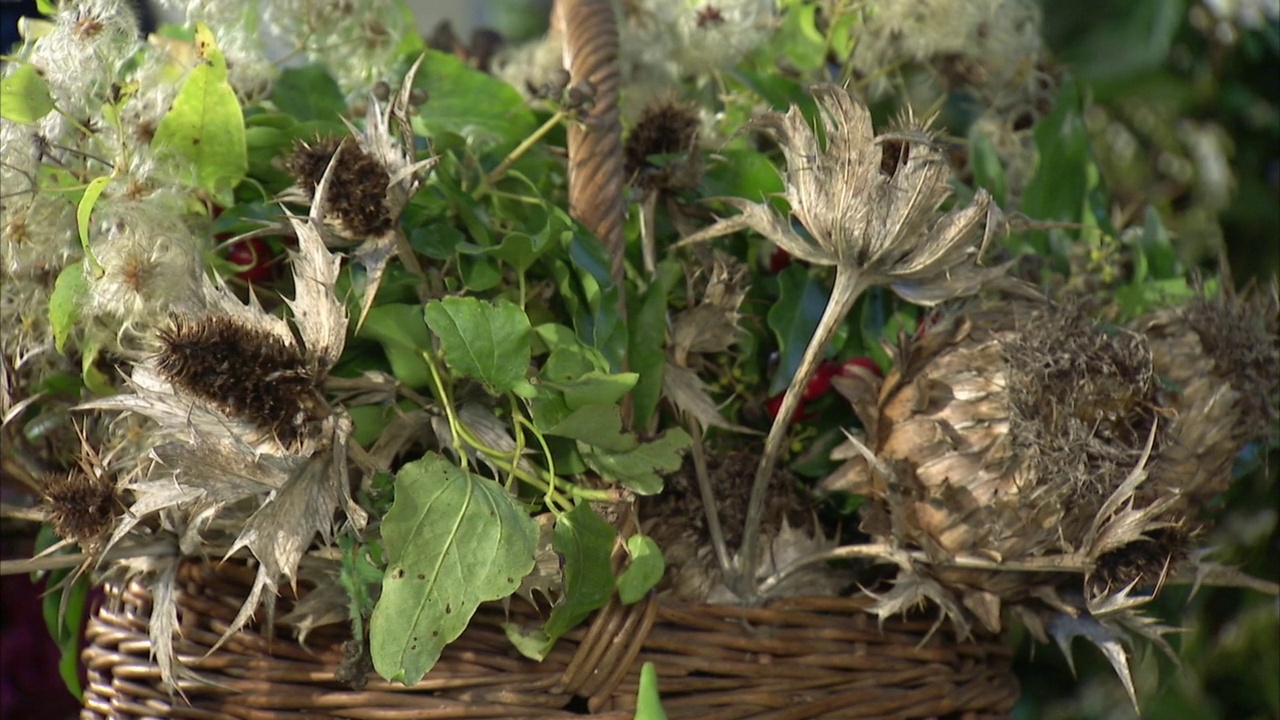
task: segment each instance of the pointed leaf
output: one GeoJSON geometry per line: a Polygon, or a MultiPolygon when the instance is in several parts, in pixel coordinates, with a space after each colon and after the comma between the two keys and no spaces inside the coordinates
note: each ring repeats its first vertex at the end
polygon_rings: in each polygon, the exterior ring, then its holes
{"type": "Polygon", "coordinates": [[[195,40],[200,61],[189,73],[171,107],[159,123],[151,145],[158,151],[173,153],[176,157],[189,163],[194,169],[193,183],[231,204],[231,191],[245,175],[248,168],[247,149],[242,109],[229,82],[226,60],[209,28],[202,23],[197,23],[195,40]]]}
{"type": "Polygon", "coordinates": [[[69,334],[79,317],[88,285],[84,275],[83,261],[78,261],[64,268],[57,277],[54,290],[49,299],[49,318],[55,341],[55,347],[58,352],[62,352],[69,334]]]}
{"type": "Polygon", "coordinates": [[[637,442],[634,436],[628,433],[623,433],[618,407],[614,405],[588,405],[572,412],[552,428],[547,430],[547,434],[571,438],[600,449],[607,452],[622,453],[636,449],[637,442]]]}
{"type": "Polygon", "coordinates": [[[658,683],[658,676],[655,665],[650,660],[642,664],[634,720],[667,720],[667,716],[664,711],[660,701],[658,683]]]}
{"type": "Polygon", "coordinates": [[[410,685],[420,680],[436,663],[445,645],[460,636],[480,603],[509,596],[519,588],[521,579],[532,570],[539,529],[515,499],[495,482],[466,472],[436,454],[402,467],[396,478],[396,501],[383,520],[382,537],[389,562],[381,596],[370,620],[370,648],[375,668],[383,677],[410,685]]]}

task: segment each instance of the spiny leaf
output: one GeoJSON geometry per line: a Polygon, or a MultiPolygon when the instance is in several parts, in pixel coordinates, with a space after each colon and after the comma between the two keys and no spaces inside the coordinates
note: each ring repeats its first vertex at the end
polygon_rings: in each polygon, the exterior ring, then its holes
{"type": "Polygon", "coordinates": [[[503,598],[518,590],[521,578],[533,569],[538,527],[516,500],[496,482],[466,472],[436,454],[402,467],[396,478],[396,501],[382,523],[382,537],[389,562],[381,596],[370,620],[370,648],[375,668],[383,677],[410,685],[419,681],[434,665],[446,645],[461,635],[480,603],[503,598]]]}

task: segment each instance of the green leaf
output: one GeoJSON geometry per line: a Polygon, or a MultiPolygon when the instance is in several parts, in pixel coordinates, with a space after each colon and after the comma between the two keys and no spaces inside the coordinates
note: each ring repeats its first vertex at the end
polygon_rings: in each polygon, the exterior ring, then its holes
{"type": "Polygon", "coordinates": [[[524,311],[504,298],[490,304],[474,298],[450,297],[440,301],[433,301],[427,305],[425,315],[427,324],[440,339],[446,363],[456,372],[480,381],[494,395],[507,392],[525,377],[531,358],[530,323],[524,311]]]}
{"type": "Polygon", "coordinates": [[[626,546],[630,559],[630,563],[617,580],[617,587],[620,601],[625,604],[632,604],[643,598],[661,579],[665,571],[665,560],[656,542],[647,535],[637,534],[627,538],[626,546]]]}
{"type": "Polygon", "coordinates": [[[357,336],[376,341],[382,346],[396,379],[410,388],[428,387],[431,383],[431,372],[422,354],[431,349],[430,334],[424,321],[421,305],[391,303],[372,307],[357,336]]]}
{"type": "Polygon", "coordinates": [[[639,377],[632,395],[633,407],[633,426],[640,429],[648,427],[660,401],[666,357],[665,337],[669,294],[677,282],[683,279],[683,271],[679,263],[674,261],[664,261],[658,265],[656,276],[639,303],[633,304],[630,311],[628,356],[630,369],[638,373],[639,377]]]}
{"type": "Polygon", "coordinates": [[[667,720],[667,716],[662,707],[659,695],[658,676],[654,662],[646,661],[642,665],[637,696],[636,711],[633,720],[667,720]]]}
{"type": "Polygon", "coordinates": [[[376,671],[385,678],[412,686],[432,668],[445,646],[463,632],[479,604],[511,595],[533,567],[538,528],[515,498],[494,481],[467,473],[437,454],[404,466],[396,476],[396,498],[381,527],[388,564],[381,595],[370,620],[370,649],[376,671]]]}
{"type": "MultiPolygon", "coordinates": [[[[1023,195],[1022,213],[1037,220],[1079,221],[1087,200],[1091,162],[1089,151],[1089,139],[1081,108],[1082,103],[1078,86],[1068,81],[1063,87],[1051,112],[1037,124],[1034,133],[1038,154],[1036,173],[1028,183],[1023,195]]],[[[1030,233],[1032,247],[1040,254],[1047,254],[1050,246],[1043,232],[1030,233]]]]}
{"type": "Polygon", "coordinates": [[[491,144],[520,142],[536,128],[536,119],[518,92],[508,83],[472,67],[462,60],[450,54],[428,50],[414,82],[414,86],[428,92],[428,100],[418,108],[412,122],[415,132],[426,137],[443,132],[454,132],[471,140],[491,144]]]}
{"type": "Polygon", "coordinates": [[[187,76],[170,109],[161,120],[151,145],[158,153],[170,153],[194,167],[193,184],[209,191],[224,205],[233,205],[232,190],[247,173],[248,163],[243,113],[234,91],[228,82],[226,61],[208,27],[202,23],[196,23],[196,45],[200,60],[187,76]]]}
{"type": "Polygon", "coordinates": [[[766,154],[753,150],[729,149],[718,152],[708,165],[707,172],[702,185],[708,196],[717,197],[738,197],[757,202],[764,202],[771,196],[782,193],[785,189],[777,167],[766,154]]]}
{"type": "Polygon", "coordinates": [[[0,117],[22,124],[31,124],[41,119],[51,111],[55,105],[47,83],[38,69],[33,64],[24,64],[17,67],[12,73],[0,80],[0,117]]]}
{"type": "Polygon", "coordinates": [[[316,120],[332,120],[344,114],[347,108],[343,94],[335,81],[323,65],[313,64],[305,66],[284,69],[273,85],[272,101],[281,112],[299,121],[316,120]]]}
{"type": "MultiPolygon", "coordinates": [[[[75,582],[58,590],[44,594],[42,602],[42,612],[46,627],[61,652],[58,665],[59,674],[71,694],[82,700],[83,689],[80,684],[79,671],[80,644],[86,603],[91,586],[90,577],[85,574],[78,577],[75,582]]],[[[43,525],[37,535],[36,550],[41,551],[51,546],[59,540],[49,525],[43,525]]],[[[53,570],[46,576],[44,584],[46,588],[55,588],[71,575],[72,569],[53,570]]],[[[67,548],[59,554],[70,552],[72,548],[67,548]]],[[[33,574],[33,582],[38,580],[33,574]]]]}
{"type": "Polygon", "coordinates": [[[591,509],[590,503],[579,503],[572,511],[557,517],[552,546],[564,558],[564,594],[553,609],[543,629],[551,643],[576,626],[592,612],[606,604],[613,592],[615,582],[612,572],[610,558],[616,537],[616,530],[591,509]]]}
{"type": "Polygon", "coordinates": [[[637,373],[620,373],[614,374],[591,371],[577,379],[560,384],[558,389],[563,393],[568,408],[574,410],[591,405],[609,405],[617,402],[636,385],[639,378],[637,373]]]}
{"type": "Polygon", "coordinates": [[[997,204],[1003,205],[1007,194],[1007,180],[1003,166],[989,137],[985,134],[976,130],[970,133],[971,165],[974,172],[976,186],[988,189],[997,204]]]}
{"type": "Polygon", "coordinates": [[[80,201],[77,206],[76,216],[79,237],[82,247],[88,250],[90,241],[90,219],[96,203],[111,180],[110,176],[103,176],[94,179],[88,184],[80,201]]]}
{"type": "Polygon", "coordinates": [[[58,352],[62,353],[67,339],[79,317],[88,289],[82,260],[66,266],[60,273],[55,283],[55,288],[49,299],[49,318],[55,341],[55,347],[58,352]]]}
{"type": "Polygon", "coordinates": [[[574,439],[610,453],[625,453],[635,449],[638,443],[632,434],[623,434],[619,408],[615,405],[588,405],[573,411],[553,427],[546,431],[546,434],[574,439]]]}
{"type": "Polygon", "coordinates": [[[806,3],[792,5],[785,13],[781,26],[774,37],[772,43],[778,54],[800,70],[814,70],[824,66],[827,51],[825,38],[817,29],[815,21],[819,5],[806,3]]]}
{"type": "Polygon", "coordinates": [[[767,324],[774,333],[779,347],[779,363],[769,388],[769,394],[774,395],[786,389],[798,367],[799,363],[825,309],[829,295],[828,291],[810,275],[807,268],[797,263],[789,266],[778,274],[779,288],[779,299],[769,310],[767,316],[767,324]]]}
{"type": "Polygon", "coordinates": [[[658,473],[670,473],[680,468],[682,452],[690,446],[691,439],[683,429],[672,428],[660,439],[643,444],[628,452],[612,454],[584,446],[583,458],[588,465],[601,474],[621,483],[639,495],[652,495],[662,491],[663,479],[658,473]]]}

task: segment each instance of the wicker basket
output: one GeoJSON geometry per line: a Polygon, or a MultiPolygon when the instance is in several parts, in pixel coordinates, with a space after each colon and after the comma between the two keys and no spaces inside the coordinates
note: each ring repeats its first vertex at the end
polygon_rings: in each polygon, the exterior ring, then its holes
{"type": "MultiPolygon", "coordinates": [[[[335,679],[344,640],[337,630],[312,632],[305,648],[285,632],[262,635],[262,617],[210,654],[252,584],[253,572],[238,564],[192,563],[180,570],[178,657],[206,681],[182,680],[172,696],[161,684],[159,670],[151,658],[147,629],[150,595],[141,584],[107,588],[108,600],[89,622],[84,659],[89,673],[82,718],[123,717],[224,718],[409,718],[632,717],[641,663],[655,662],[665,710],[671,718],[967,718],[1006,717],[1018,697],[1018,683],[1010,671],[1011,651],[997,641],[957,642],[942,629],[927,639],[932,622],[888,620],[881,629],[862,598],[802,598],[755,609],[715,605],[671,604],[655,599],[628,607],[612,605],[596,613],[589,625],[564,636],[544,663],[527,660],[513,650],[500,625],[510,616],[525,613],[523,601],[512,601],[509,612],[497,603],[485,606],[422,682],[410,687],[388,684],[375,676],[358,692],[335,679]]],[[[279,600],[278,613],[293,605],[287,597],[279,600]]]]}

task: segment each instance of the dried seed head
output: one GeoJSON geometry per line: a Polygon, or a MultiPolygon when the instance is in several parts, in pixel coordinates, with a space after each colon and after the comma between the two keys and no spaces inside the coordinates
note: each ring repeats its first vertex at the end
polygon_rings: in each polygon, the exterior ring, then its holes
{"type": "Polygon", "coordinates": [[[1138,589],[1149,589],[1159,585],[1162,578],[1186,558],[1187,536],[1183,528],[1154,528],[1144,539],[1130,543],[1100,556],[1091,572],[1086,576],[1086,585],[1089,596],[1097,597],[1122,592],[1131,585],[1138,589]]]}
{"type": "Polygon", "coordinates": [[[390,177],[386,168],[354,142],[344,142],[338,138],[324,138],[310,144],[298,141],[293,154],[285,160],[285,166],[310,200],[336,153],[341,152],[329,181],[328,201],[325,221],[334,223],[343,234],[361,238],[382,235],[392,226],[393,220],[386,206],[387,195],[390,177]]]}
{"type": "Polygon", "coordinates": [[[163,347],[155,359],[156,369],[180,391],[208,402],[231,417],[247,421],[270,433],[286,448],[297,448],[315,424],[330,414],[319,389],[322,380],[314,366],[297,347],[266,331],[248,326],[228,317],[211,315],[195,318],[174,317],[172,328],[158,334],[163,347]]]}
{"type": "Polygon", "coordinates": [[[62,538],[74,541],[86,549],[92,549],[111,527],[120,506],[117,496],[114,477],[87,471],[83,468],[77,468],[65,474],[51,474],[46,478],[43,490],[46,513],[55,532],[62,538]]]}
{"type": "Polygon", "coordinates": [[[700,178],[702,169],[697,150],[699,119],[693,107],[669,100],[649,104],[627,138],[624,148],[625,170],[632,183],[643,189],[663,189],[680,190],[694,187],[700,178]],[[649,158],[662,155],[681,156],[661,164],[654,164],[649,158]]]}
{"type": "Polygon", "coordinates": [[[1198,299],[1183,307],[1159,311],[1139,320],[1134,326],[1150,340],[1154,366],[1163,384],[1162,401],[1176,413],[1172,442],[1152,470],[1153,489],[1172,489],[1183,497],[1182,509],[1195,520],[1204,504],[1230,485],[1234,460],[1247,443],[1276,437],[1280,403],[1280,341],[1277,336],[1277,301],[1275,295],[1258,292],[1250,298],[1198,299]]]}

